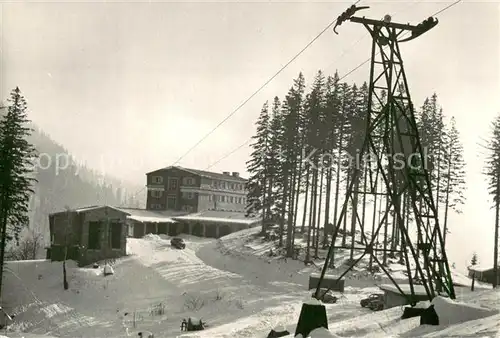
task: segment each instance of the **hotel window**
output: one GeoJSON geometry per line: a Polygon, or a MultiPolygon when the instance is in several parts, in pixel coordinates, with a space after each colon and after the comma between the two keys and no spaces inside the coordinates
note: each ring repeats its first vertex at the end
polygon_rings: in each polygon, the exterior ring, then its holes
{"type": "Polygon", "coordinates": [[[229,197],[230,203],[234,203],[234,197],[230,196],[232,197],[229,197]]]}
{"type": "Polygon", "coordinates": [[[240,196],[238,199],[238,202],[236,203],[241,204],[242,203],[242,199],[240,196]]]}
{"type": "Polygon", "coordinates": [[[151,191],[151,196],[155,198],[161,198],[163,196],[163,192],[161,191],[160,191],[155,190],[151,191]]]}
{"type": "Polygon", "coordinates": [[[213,201],[213,195],[208,195],[208,201],[211,201],[209,202],[213,201]]]}
{"type": "Polygon", "coordinates": [[[151,209],[161,209],[163,208],[162,204],[151,204],[151,209]]]}
{"type": "Polygon", "coordinates": [[[155,183],[159,184],[163,183],[163,177],[161,176],[153,176],[152,178],[152,182],[155,183]]]}
{"type": "Polygon", "coordinates": [[[170,179],[169,180],[169,184],[168,186],[169,190],[175,190],[177,189],[178,179],[176,178],[172,178],[170,179]]]}
{"type": "Polygon", "coordinates": [[[184,192],[184,197],[187,199],[193,199],[194,197],[194,193],[190,192],[186,192],[185,194],[184,192]]]}
{"type": "Polygon", "coordinates": [[[193,178],[189,177],[185,177],[187,178],[184,178],[184,184],[187,185],[193,185],[194,183],[194,182],[193,178]]]}
{"type": "Polygon", "coordinates": [[[225,196],[220,196],[220,202],[225,202],[225,196]]]}

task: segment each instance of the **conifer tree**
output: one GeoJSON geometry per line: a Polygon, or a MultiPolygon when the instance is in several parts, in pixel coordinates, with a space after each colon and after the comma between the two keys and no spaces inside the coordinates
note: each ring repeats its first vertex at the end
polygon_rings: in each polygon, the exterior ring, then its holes
{"type": "Polygon", "coordinates": [[[279,155],[275,160],[275,169],[274,174],[275,188],[274,203],[273,207],[279,227],[279,239],[278,246],[283,247],[283,242],[285,219],[287,211],[288,193],[288,176],[290,168],[289,159],[290,155],[287,142],[285,120],[288,113],[288,103],[289,95],[281,102],[280,109],[280,120],[282,124],[280,127],[280,132],[276,141],[278,145],[279,155]]]}
{"type": "Polygon", "coordinates": [[[11,93],[7,113],[0,119],[0,229],[1,233],[0,260],[0,296],[2,282],[4,255],[7,241],[12,239],[19,240],[19,235],[23,228],[29,225],[28,213],[30,198],[33,191],[33,185],[36,181],[33,174],[34,166],[35,149],[27,140],[31,133],[31,129],[27,127],[29,121],[27,117],[27,103],[17,86],[11,93]]]}
{"type": "MultiPolygon", "coordinates": [[[[493,199],[493,206],[495,210],[494,235],[493,248],[494,256],[493,262],[494,276],[498,277],[498,256],[499,234],[500,200],[500,115],[498,115],[492,124],[492,135],[487,147],[489,151],[489,153],[486,164],[485,175],[487,176],[489,185],[488,190],[493,199]]],[[[494,278],[493,287],[498,286],[498,278],[494,278]]]]}
{"type": "Polygon", "coordinates": [[[461,213],[460,206],[465,203],[465,198],[464,193],[466,188],[465,175],[465,162],[463,158],[463,146],[462,146],[459,133],[457,129],[454,117],[452,117],[450,123],[449,131],[447,133],[446,148],[445,169],[443,173],[444,189],[443,193],[445,206],[444,208],[443,239],[446,243],[446,236],[448,232],[448,211],[450,208],[457,213],[461,213]]]}
{"type": "Polygon", "coordinates": [[[326,248],[328,244],[328,235],[332,233],[335,219],[332,220],[330,216],[331,210],[331,199],[333,175],[337,173],[336,162],[338,162],[338,157],[336,151],[336,146],[338,139],[337,131],[339,130],[340,115],[339,117],[340,101],[339,96],[340,86],[338,73],[336,72],[333,77],[328,77],[326,87],[326,121],[325,126],[327,131],[325,137],[325,151],[330,155],[329,161],[325,163],[326,169],[326,186],[325,197],[326,201],[325,205],[324,220],[323,248],[326,248]]]}
{"type": "Polygon", "coordinates": [[[478,257],[476,252],[474,252],[472,256],[470,264],[472,265],[470,266],[474,266],[478,264],[478,257]]]}
{"type": "Polygon", "coordinates": [[[444,125],[442,109],[438,105],[437,93],[434,93],[430,98],[426,98],[421,110],[419,122],[419,127],[421,142],[425,152],[427,168],[428,169],[434,194],[434,199],[436,207],[439,213],[439,205],[444,202],[444,197],[441,193],[444,189],[442,177],[442,172],[447,170],[443,168],[446,162],[446,131],[444,125]]]}
{"type": "MultiPolygon", "coordinates": [[[[348,117],[350,121],[350,127],[351,131],[349,137],[347,145],[347,150],[350,155],[359,158],[359,154],[364,138],[365,128],[364,117],[366,114],[366,110],[368,98],[368,87],[365,82],[359,90],[356,85],[352,85],[352,102],[349,106],[350,111],[348,117]]],[[[358,158],[348,169],[348,177],[354,177],[355,169],[359,169],[359,172],[354,183],[352,195],[351,216],[351,241],[350,260],[353,260],[354,254],[355,237],[356,237],[355,227],[358,219],[362,217],[362,215],[358,214],[358,204],[359,186],[363,178],[363,168],[355,168],[355,166],[363,165],[358,158]]]]}
{"type": "Polygon", "coordinates": [[[307,155],[305,164],[309,169],[311,174],[310,197],[311,198],[309,208],[310,215],[309,219],[308,246],[306,250],[306,262],[310,261],[310,254],[309,249],[312,244],[315,248],[315,256],[317,256],[317,241],[319,221],[319,215],[317,214],[318,192],[319,178],[320,180],[319,163],[321,154],[322,144],[320,131],[326,108],[325,76],[319,70],[313,82],[311,91],[307,96],[305,106],[309,119],[307,134],[307,142],[311,151],[307,155]]]}
{"type": "Polygon", "coordinates": [[[266,218],[265,211],[263,207],[266,202],[266,194],[268,161],[269,143],[270,139],[269,130],[270,119],[269,121],[268,102],[263,105],[258,121],[256,123],[257,127],[256,134],[251,138],[255,141],[250,145],[253,149],[250,159],[247,163],[247,169],[250,175],[247,185],[248,190],[247,203],[247,215],[254,215],[262,212],[263,222],[262,220],[263,231],[265,231],[266,218]]]}
{"type": "Polygon", "coordinates": [[[286,219],[287,231],[287,239],[286,244],[287,256],[293,257],[293,248],[295,223],[294,223],[296,211],[295,206],[296,194],[298,194],[297,183],[299,176],[299,162],[301,150],[299,140],[299,136],[305,86],[305,80],[301,72],[299,73],[281,106],[282,130],[280,146],[281,152],[281,159],[279,175],[277,182],[282,193],[280,207],[280,243],[282,243],[282,234],[286,219]]]}
{"type": "Polygon", "coordinates": [[[268,215],[270,215],[269,219],[276,220],[277,218],[277,211],[276,204],[280,197],[277,185],[278,180],[278,176],[281,172],[280,168],[280,164],[282,160],[281,152],[282,148],[281,142],[283,135],[283,120],[281,110],[281,103],[279,97],[274,97],[270,122],[269,141],[269,153],[268,157],[269,161],[268,166],[268,176],[267,195],[269,199],[266,206],[268,215]]]}

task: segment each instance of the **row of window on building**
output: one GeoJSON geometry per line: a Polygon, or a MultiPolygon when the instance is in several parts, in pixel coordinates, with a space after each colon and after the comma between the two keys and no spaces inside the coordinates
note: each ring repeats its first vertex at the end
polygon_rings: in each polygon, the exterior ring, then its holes
{"type": "MultiPolygon", "coordinates": [[[[223,181],[212,180],[211,187],[215,189],[227,190],[244,191],[244,184],[231,182],[223,181]]],[[[176,190],[178,187],[178,178],[168,178],[168,182],[167,187],[168,190],[176,190]]],[[[195,185],[195,180],[191,177],[184,177],[182,183],[186,186],[191,186],[195,185]]],[[[152,180],[154,184],[163,184],[163,176],[152,176],[152,180]]]]}
{"type": "MultiPolygon", "coordinates": [[[[216,202],[229,203],[242,204],[246,204],[246,198],[242,197],[233,196],[217,195],[200,195],[200,199],[204,200],[209,199],[207,200],[211,202],[215,200],[216,202]]],[[[183,199],[191,200],[195,198],[195,193],[191,192],[183,192],[182,195],[183,199]]],[[[156,191],[151,191],[151,196],[155,198],[163,198],[163,191],[156,191]]],[[[175,196],[167,196],[167,199],[175,199],[175,196]]]]}
{"type": "Polygon", "coordinates": [[[219,181],[213,180],[212,183],[212,188],[216,189],[227,190],[233,190],[240,191],[244,190],[244,184],[230,182],[224,181],[219,181]]]}
{"type": "Polygon", "coordinates": [[[204,196],[209,199],[207,200],[211,202],[215,200],[215,202],[229,203],[240,204],[246,204],[246,198],[242,197],[231,196],[219,195],[207,195],[209,196],[204,196]]]}
{"type": "MultiPolygon", "coordinates": [[[[159,210],[163,210],[165,209],[163,204],[156,203],[152,203],[151,205],[150,203],[150,209],[159,210]]],[[[182,211],[192,212],[196,211],[195,210],[194,206],[188,205],[182,205],[181,208],[182,211]]],[[[171,204],[167,204],[167,209],[171,210],[172,209],[176,209],[176,205],[173,203],[169,203],[171,204]]]]}
{"type": "MultiPolygon", "coordinates": [[[[178,178],[169,178],[168,181],[168,188],[169,190],[173,190],[177,189],[178,183],[178,178]]],[[[190,177],[184,177],[183,180],[183,185],[192,186],[196,183],[195,182],[194,178],[190,177]]],[[[153,176],[151,181],[155,184],[163,184],[164,182],[163,177],[161,176],[153,176]]]]}
{"type": "MultiPolygon", "coordinates": [[[[164,193],[163,191],[153,190],[151,192],[151,197],[156,198],[162,198],[164,193]]],[[[184,192],[183,191],[182,196],[184,199],[194,199],[195,197],[195,193],[193,192],[184,192]]],[[[175,196],[168,196],[168,198],[175,198],[175,196]]]]}

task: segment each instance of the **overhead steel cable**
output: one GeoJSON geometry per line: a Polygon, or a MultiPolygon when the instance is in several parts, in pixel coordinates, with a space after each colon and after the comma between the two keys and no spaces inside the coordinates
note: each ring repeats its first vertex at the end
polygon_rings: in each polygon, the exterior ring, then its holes
{"type": "MultiPolygon", "coordinates": [[[[332,21],[321,31],[304,47],[283,66],[273,75],[266,81],[244,101],[204,136],[175,161],[172,165],[174,165],[178,163],[214,132],[235,114],[263,89],[273,80],[280,74],[294,61],[314,43],[318,39],[337,22],[337,19],[332,21]]],[[[357,4],[362,0],[357,0],[353,5],[357,4]]]]}
{"type": "MultiPolygon", "coordinates": [[[[293,62],[302,54],[317,40],[338,21],[336,19],[332,21],[321,31],[304,47],[273,75],[266,81],[255,91],[229,114],[190,148],[175,161],[172,166],[177,164],[189,154],[220,127],[228,120],[244,107],[247,103],[261,91],[273,80],[280,74],[293,62]]],[[[240,149],[250,141],[249,139],[245,144],[243,144],[236,149],[228,155],[224,155],[227,157],[233,153],[240,149]]],[[[147,188],[143,187],[131,196],[134,197],[141,192],[147,188]]],[[[357,5],[362,0],[357,0],[353,5],[357,5]]],[[[218,163],[224,159],[220,159],[217,163],[218,163]]],[[[215,164],[209,166],[210,169],[215,164]]]]}
{"type": "MultiPolygon", "coordinates": [[[[207,167],[210,168],[219,163],[242,148],[250,142],[253,138],[248,138],[245,142],[224,155],[219,159],[207,167]]],[[[349,71],[341,77],[340,76],[339,81],[344,79],[359,69],[367,63],[370,62],[371,58],[368,58],[349,71]]],[[[438,11],[430,15],[432,17],[442,13],[451,8],[463,0],[457,0],[438,11]]],[[[351,48],[361,41],[366,35],[362,37],[353,44],[352,44],[351,48]]],[[[380,51],[375,54],[378,55],[380,54],[380,51]]],[[[345,56],[344,52],[341,56],[345,56]]]]}

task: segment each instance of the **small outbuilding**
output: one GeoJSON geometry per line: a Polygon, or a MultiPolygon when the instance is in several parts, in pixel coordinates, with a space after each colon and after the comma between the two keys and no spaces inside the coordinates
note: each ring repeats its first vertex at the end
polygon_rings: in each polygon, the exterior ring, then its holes
{"type": "Polygon", "coordinates": [[[54,261],[61,261],[66,259],[70,259],[78,262],[79,266],[84,266],[100,260],[122,257],[126,255],[126,240],[128,231],[127,226],[127,213],[119,209],[108,206],[93,206],[70,210],[53,213],[49,215],[49,220],[51,244],[47,251],[47,259],[54,261]]]}
{"type": "MultiPolygon", "coordinates": [[[[386,309],[398,306],[410,305],[407,299],[398,289],[395,285],[391,284],[384,284],[378,286],[384,293],[384,309],[386,309]]],[[[429,299],[424,286],[422,285],[414,285],[415,300],[416,302],[425,301],[429,300],[429,299]]],[[[410,284],[398,284],[404,294],[409,295],[411,294],[410,288],[410,284]]]]}
{"type": "MultiPolygon", "coordinates": [[[[343,279],[337,281],[338,277],[339,276],[329,275],[325,274],[320,287],[322,289],[329,289],[334,291],[343,292],[344,292],[344,288],[345,280],[343,279]]],[[[320,278],[320,274],[318,273],[312,273],[309,278],[309,290],[315,288],[317,288],[320,278]]]]}
{"type": "MultiPolygon", "coordinates": [[[[483,267],[476,265],[472,266],[468,266],[468,277],[472,279],[473,278],[476,280],[484,283],[493,284],[493,283],[495,279],[495,275],[494,268],[492,267],[483,267]]],[[[500,284],[500,268],[499,266],[498,270],[496,278],[497,278],[497,285],[500,284]]]]}

